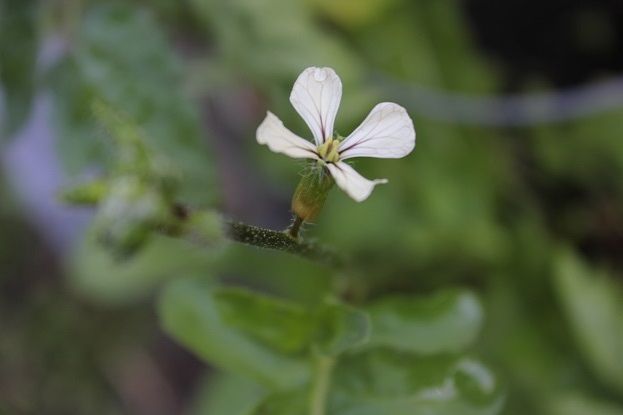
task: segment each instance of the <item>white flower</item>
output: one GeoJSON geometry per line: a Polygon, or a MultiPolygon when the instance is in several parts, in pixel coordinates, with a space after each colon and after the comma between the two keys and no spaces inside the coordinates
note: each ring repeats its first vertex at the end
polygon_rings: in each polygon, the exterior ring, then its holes
{"type": "Polygon", "coordinates": [[[334,136],[334,122],[341,98],[342,90],[341,80],[332,68],[310,67],[303,71],[294,84],[290,98],[290,102],[312,131],[315,144],[296,135],[286,128],[280,119],[270,112],[257,130],[257,141],[261,144],[266,144],[272,152],[282,153],[294,158],[307,158],[317,160],[326,167],[339,187],[358,203],[365,200],[371,193],[376,184],[387,183],[386,179],[367,180],[343,161],[355,157],[400,158],[409,154],[415,148],[415,130],[411,119],[404,108],[394,103],[381,103],[375,106],[363,122],[351,134],[341,141],[334,136]]]}

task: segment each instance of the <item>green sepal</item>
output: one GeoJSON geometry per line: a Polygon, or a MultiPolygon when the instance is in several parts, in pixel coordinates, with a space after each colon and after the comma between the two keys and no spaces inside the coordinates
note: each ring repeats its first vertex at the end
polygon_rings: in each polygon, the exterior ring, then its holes
{"type": "Polygon", "coordinates": [[[294,193],[292,200],[292,211],[300,218],[307,222],[313,220],[320,212],[326,200],[329,191],[335,182],[324,166],[320,164],[315,164],[305,171],[294,193]]]}

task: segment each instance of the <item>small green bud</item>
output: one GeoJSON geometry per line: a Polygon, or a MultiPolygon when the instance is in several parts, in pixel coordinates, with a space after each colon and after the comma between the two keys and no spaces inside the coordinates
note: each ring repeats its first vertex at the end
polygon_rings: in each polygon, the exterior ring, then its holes
{"type": "Polygon", "coordinates": [[[294,193],[292,200],[292,211],[300,218],[304,221],[312,221],[320,212],[325,202],[329,191],[334,183],[333,179],[322,164],[317,164],[313,167],[305,172],[294,193]]]}

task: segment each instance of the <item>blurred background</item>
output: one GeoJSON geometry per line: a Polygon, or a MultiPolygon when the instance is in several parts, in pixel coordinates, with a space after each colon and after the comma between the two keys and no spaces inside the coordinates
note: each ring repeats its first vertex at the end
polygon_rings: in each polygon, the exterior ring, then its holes
{"type": "Polygon", "coordinates": [[[387,177],[390,184],[378,187],[368,201],[358,205],[338,191],[333,191],[321,216],[306,233],[356,259],[368,273],[362,283],[370,298],[394,292],[426,293],[448,286],[467,286],[479,295],[484,308],[485,322],[472,351],[486,361],[507,387],[505,414],[623,414],[623,12],[620,0],[151,0],[0,0],[0,414],[212,414],[210,397],[219,391],[214,372],[161,331],[154,305],[160,284],[180,276],[195,275],[243,282],[311,304],[329,285],[326,271],[290,256],[232,245],[216,251],[160,236],[150,236],[129,259],[121,259],[89,236],[97,227],[112,226],[94,209],[70,207],[58,199],[63,188],[110,173],[115,149],[93,117],[91,102],[102,99],[134,121],[144,132],[153,151],[175,164],[181,178],[177,198],[189,206],[212,207],[237,220],[277,229],[285,228],[290,220],[289,201],[303,165],[257,145],[254,132],[269,108],[300,136],[310,136],[287,99],[296,76],[307,66],[332,66],[342,78],[344,93],[335,128],[346,136],[378,101],[394,101],[406,107],[416,124],[417,150],[403,160],[357,160],[357,168],[367,177],[387,177]]]}

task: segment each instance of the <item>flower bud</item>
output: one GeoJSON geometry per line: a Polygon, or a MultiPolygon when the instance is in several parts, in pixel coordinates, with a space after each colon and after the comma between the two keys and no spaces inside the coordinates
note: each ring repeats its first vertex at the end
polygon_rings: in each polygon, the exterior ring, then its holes
{"type": "Polygon", "coordinates": [[[323,166],[318,165],[305,173],[301,179],[294,193],[292,200],[292,210],[298,217],[307,222],[311,221],[318,215],[322,208],[327,197],[329,191],[333,185],[334,181],[330,174],[328,174],[323,166]]]}

